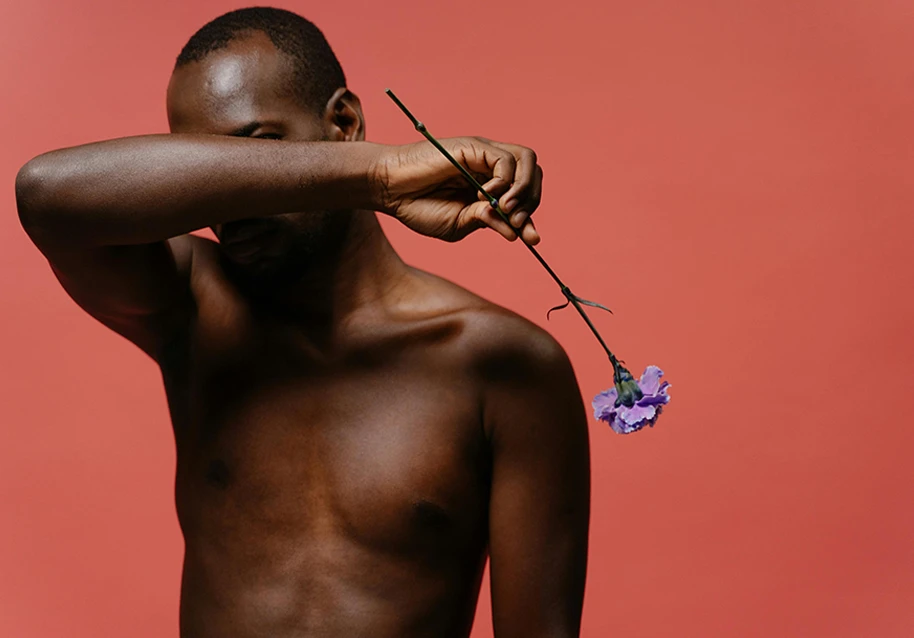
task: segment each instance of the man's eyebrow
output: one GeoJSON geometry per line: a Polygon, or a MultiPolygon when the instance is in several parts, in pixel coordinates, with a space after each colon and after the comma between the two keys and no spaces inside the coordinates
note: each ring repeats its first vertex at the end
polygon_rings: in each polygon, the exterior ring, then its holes
{"type": "Polygon", "coordinates": [[[243,137],[248,137],[256,130],[262,126],[262,123],[258,121],[254,121],[228,134],[232,136],[243,137]]]}

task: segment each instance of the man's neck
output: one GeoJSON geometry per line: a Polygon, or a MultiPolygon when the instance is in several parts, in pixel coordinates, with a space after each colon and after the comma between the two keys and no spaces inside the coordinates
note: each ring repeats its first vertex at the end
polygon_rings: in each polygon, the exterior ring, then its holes
{"type": "Polygon", "coordinates": [[[304,327],[329,336],[356,314],[382,303],[405,279],[408,269],[388,241],[374,213],[367,211],[355,211],[340,250],[333,258],[309,271],[295,284],[272,295],[266,302],[270,307],[294,319],[304,327]]]}

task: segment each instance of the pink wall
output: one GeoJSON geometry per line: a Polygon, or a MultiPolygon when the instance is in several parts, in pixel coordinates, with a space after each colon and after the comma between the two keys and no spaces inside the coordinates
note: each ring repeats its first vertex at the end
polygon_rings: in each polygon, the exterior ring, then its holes
{"type": "MultiPolygon", "coordinates": [[[[542,252],[579,294],[605,302],[617,313],[597,318],[611,345],[638,373],[650,363],[664,368],[673,399],[655,429],[622,438],[600,423],[591,424],[594,474],[592,541],[583,635],[686,638],[803,636],[903,638],[914,635],[914,430],[911,426],[914,292],[914,9],[898,0],[560,2],[452,2],[282,3],[315,21],[326,32],[366,110],[369,139],[399,144],[420,139],[382,91],[391,86],[438,136],[473,134],[529,145],[538,151],[546,174],[543,204],[537,216],[542,252]]],[[[208,19],[240,4],[215,2],[29,1],[0,4],[0,83],[3,87],[0,222],[0,635],[14,637],[176,636],[181,541],[172,505],[173,444],[157,369],[137,349],[86,316],[67,298],[20,228],[14,211],[13,180],[19,165],[44,150],[100,139],[166,130],[163,93],[173,60],[188,36],[208,19]]],[[[561,295],[525,250],[488,233],[452,246],[421,238],[385,219],[395,245],[409,262],[445,276],[538,322],[561,295]]],[[[611,383],[611,368],[578,318],[569,312],[547,324],[571,355],[587,399],[611,383]]],[[[485,590],[474,638],[492,636],[485,590]]]]}

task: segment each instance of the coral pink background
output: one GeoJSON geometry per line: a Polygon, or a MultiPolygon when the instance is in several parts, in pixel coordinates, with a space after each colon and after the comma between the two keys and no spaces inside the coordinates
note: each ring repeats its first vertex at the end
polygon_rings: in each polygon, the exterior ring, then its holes
{"type": "MultiPolygon", "coordinates": [[[[607,303],[616,315],[594,314],[609,343],[637,374],[649,363],[664,368],[673,398],[655,429],[624,438],[592,422],[593,488],[592,544],[582,636],[705,638],[799,636],[906,638],[914,634],[914,431],[911,414],[914,313],[914,9],[901,0],[781,0],[528,3],[518,0],[439,2],[363,0],[346,3],[283,2],[316,22],[326,32],[366,110],[369,139],[397,144],[421,139],[382,91],[391,86],[437,136],[480,135],[532,146],[545,169],[545,195],[537,217],[543,254],[580,295],[607,303]]],[[[39,152],[100,139],[166,130],[163,95],[173,60],[190,33],[211,18],[240,4],[212,1],[33,0],[0,4],[0,80],[3,87],[0,222],[0,635],[12,637],[176,637],[181,542],[172,503],[173,445],[158,370],[139,350],[86,316],[67,298],[17,223],[12,182],[19,166],[39,152]]],[[[558,291],[523,248],[482,232],[455,246],[421,238],[385,219],[393,241],[407,261],[445,276],[540,323],[566,345],[587,400],[611,382],[611,368],[579,318],[568,310],[545,324],[544,311],[562,300],[558,291]]],[[[491,637],[487,588],[481,598],[474,638],[491,637]]]]}

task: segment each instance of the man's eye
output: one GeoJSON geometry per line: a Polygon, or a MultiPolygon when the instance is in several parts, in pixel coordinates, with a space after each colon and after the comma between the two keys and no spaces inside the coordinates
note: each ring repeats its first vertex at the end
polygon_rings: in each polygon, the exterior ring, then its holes
{"type": "Polygon", "coordinates": [[[275,139],[277,140],[282,139],[282,135],[275,133],[265,133],[260,135],[254,136],[258,139],[275,139]]]}

